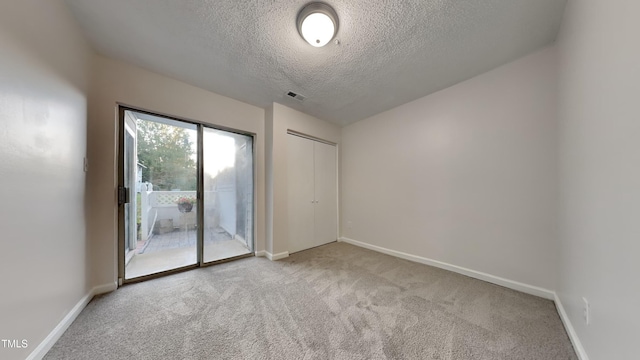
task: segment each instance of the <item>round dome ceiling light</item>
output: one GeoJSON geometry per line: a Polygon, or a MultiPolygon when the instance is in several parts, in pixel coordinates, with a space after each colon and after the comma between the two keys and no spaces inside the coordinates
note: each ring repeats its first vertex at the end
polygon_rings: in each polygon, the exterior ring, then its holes
{"type": "Polygon", "coordinates": [[[328,4],[317,2],[306,4],[299,13],[297,19],[297,27],[300,34],[308,43],[315,47],[322,47],[331,41],[334,37],[338,28],[338,18],[336,12],[328,4]]]}

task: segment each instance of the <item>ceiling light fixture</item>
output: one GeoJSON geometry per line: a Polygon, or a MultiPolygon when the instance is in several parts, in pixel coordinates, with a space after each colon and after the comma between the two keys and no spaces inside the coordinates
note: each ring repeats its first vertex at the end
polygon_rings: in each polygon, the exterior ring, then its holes
{"type": "Polygon", "coordinates": [[[315,47],[322,47],[331,41],[334,37],[338,28],[338,18],[336,12],[328,4],[317,2],[306,4],[299,13],[297,19],[297,27],[300,34],[308,43],[315,47]]]}

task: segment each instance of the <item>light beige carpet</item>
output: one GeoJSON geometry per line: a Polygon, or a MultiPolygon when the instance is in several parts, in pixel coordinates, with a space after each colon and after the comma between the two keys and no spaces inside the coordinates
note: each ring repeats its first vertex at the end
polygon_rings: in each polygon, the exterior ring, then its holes
{"type": "Polygon", "coordinates": [[[123,287],[115,292],[97,297],[91,302],[48,354],[45,359],[534,359],[577,359],[552,302],[443,270],[399,259],[342,243],[334,243],[295,254],[284,260],[272,262],[264,258],[250,258],[123,287]]]}

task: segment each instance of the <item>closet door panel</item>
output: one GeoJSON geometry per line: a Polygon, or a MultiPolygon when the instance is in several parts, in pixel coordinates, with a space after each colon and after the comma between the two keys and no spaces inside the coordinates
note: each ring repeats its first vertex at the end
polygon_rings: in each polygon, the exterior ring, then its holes
{"type": "MultiPolygon", "coordinates": [[[[314,246],[314,146],[314,142],[294,135],[288,135],[288,160],[287,164],[288,180],[287,188],[288,194],[288,248],[290,253],[300,251],[314,246]]],[[[274,214],[274,216],[279,216],[279,214],[274,214]]]]}
{"type": "Polygon", "coordinates": [[[315,200],[315,227],[314,246],[317,246],[336,241],[337,237],[337,170],[336,147],[328,144],[317,142],[311,142],[314,144],[315,200]]]}

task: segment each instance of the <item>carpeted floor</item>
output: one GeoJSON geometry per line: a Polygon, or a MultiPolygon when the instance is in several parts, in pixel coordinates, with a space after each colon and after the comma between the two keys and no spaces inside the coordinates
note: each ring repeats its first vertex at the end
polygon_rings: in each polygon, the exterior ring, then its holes
{"type": "Polygon", "coordinates": [[[443,270],[411,262],[342,243],[334,243],[295,254],[284,260],[272,262],[264,258],[250,258],[196,270],[123,287],[115,292],[97,297],[91,302],[44,359],[475,359],[577,359],[554,306],[553,302],[443,270]]]}

